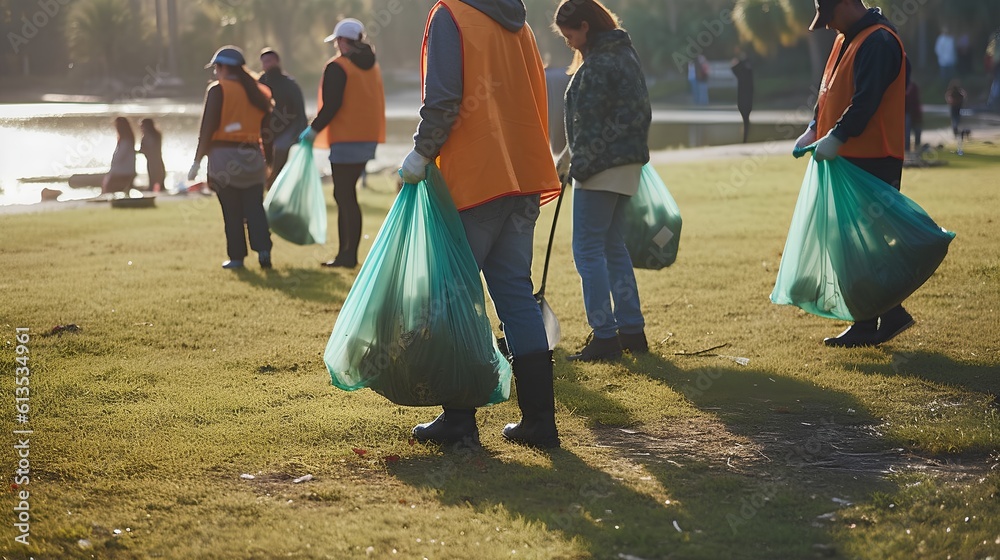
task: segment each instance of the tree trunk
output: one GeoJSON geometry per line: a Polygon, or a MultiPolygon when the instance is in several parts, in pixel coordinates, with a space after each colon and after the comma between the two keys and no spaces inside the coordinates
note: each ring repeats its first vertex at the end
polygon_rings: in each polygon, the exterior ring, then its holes
{"type": "Polygon", "coordinates": [[[168,54],[168,69],[170,73],[175,76],[178,74],[177,57],[177,51],[179,39],[178,26],[179,28],[177,5],[177,0],[166,0],[168,24],[168,37],[169,41],[168,54]]]}
{"type": "Polygon", "coordinates": [[[154,9],[156,33],[155,42],[155,46],[158,66],[164,62],[163,49],[163,28],[161,16],[161,0],[154,0],[154,9]]]}

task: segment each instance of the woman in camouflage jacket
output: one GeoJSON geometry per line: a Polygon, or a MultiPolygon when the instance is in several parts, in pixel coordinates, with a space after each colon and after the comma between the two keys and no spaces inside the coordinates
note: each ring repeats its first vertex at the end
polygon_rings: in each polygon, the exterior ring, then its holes
{"type": "Polygon", "coordinates": [[[573,76],[565,96],[567,140],[570,152],[570,175],[574,181],[573,249],[575,262],[582,281],[585,310],[593,333],[580,353],[569,356],[571,360],[592,361],[617,359],[624,349],[636,354],[648,351],[635,276],[623,237],[626,202],[637,192],[642,166],[649,161],[648,138],[651,114],[648,92],[638,58],[628,35],[619,25],[617,17],[597,0],[563,0],[556,12],[555,25],[577,57],[570,69],[573,76]]]}

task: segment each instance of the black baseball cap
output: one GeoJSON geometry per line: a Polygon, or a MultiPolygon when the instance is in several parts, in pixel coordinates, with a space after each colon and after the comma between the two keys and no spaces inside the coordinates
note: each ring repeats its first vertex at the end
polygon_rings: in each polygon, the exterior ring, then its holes
{"type": "Polygon", "coordinates": [[[809,31],[813,31],[817,29],[823,29],[829,24],[833,17],[833,13],[836,5],[840,3],[840,0],[814,0],[816,12],[816,15],[812,23],[809,28],[809,31]]]}

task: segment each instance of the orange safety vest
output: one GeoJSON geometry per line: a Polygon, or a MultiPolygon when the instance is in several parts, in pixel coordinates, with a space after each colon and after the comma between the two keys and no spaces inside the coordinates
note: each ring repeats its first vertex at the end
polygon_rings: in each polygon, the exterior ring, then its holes
{"type": "MultiPolygon", "coordinates": [[[[906,54],[903,50],[903,63],[898,76],[885,93],[877,110],[860,136],[849,138],[839,151],[840,156],[858,158],[876,158],[893,157],[899,159],[904,158],[906,72],[905,67],[906,54]]],[[[848,46],[838,65],[837,59],[845,40],[844,34],[839,34],[834,44],[819,91],[817,133],[822,136],[831,130],[850,107],[854,93],[854,68],[856,56],[862,44],[871,34],[880,29],[888,30],[903,48],[902,42],[896,33],[884,25],[875,25],[861,32],[848,46]]]]}
{"type": "Polygon", "coordinates": [[[426,78],[427,44],[431,21],[438,10],[447,9],[456,23],[461,37],[463,65],[463,97],[458,117],[439,155],[437,162],[457,208],[464,210],[503,196],[540,193],[543,205],[558,196],[559,181],[549,148],[547,92],[544,72],[533,33],[527,24],[514,34],[477,9],[457,0],[440,0],[429,13],[422,49],[422,76],[426,78]]]}
{"type": "MultiPolygon", "coordinates": [[[[346,82],[342,104],[328,126],[318,134],[315,146],[321,148],[328,148],[333,144],[347,142],[370,142],[385,143],[386,133],[385,98],[382,75],[378,63],[368,70],[362,70],[347,57],[342,55],[331,59],[328,63],[338,64],[346,73],[346,82]]],[[[318,96],[318,106],[321,111],[323,104],[323,84],[321,79],[318,96]]]]}
{"type": "MultiPolygon", "coordinates": [[[[212,140],[237,143],[259,143],[261,139],[261,126],[265,112],[255,106],[251,103],[241,82],[237,80],[223,79],[218,82],[223,92],[223,101],[219,128],[212,134],[212,140]]],[[[271,92],[269,88],[261,84],[257,84],[262,93],[270,100],[271,92]]]]}

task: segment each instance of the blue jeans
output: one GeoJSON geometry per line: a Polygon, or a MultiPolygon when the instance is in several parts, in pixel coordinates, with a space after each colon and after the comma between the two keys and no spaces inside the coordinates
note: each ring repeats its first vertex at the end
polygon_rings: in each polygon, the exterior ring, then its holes
{"type": "Polygon", "coordinates": [[[598,338],[612,338],[620,332],[627,334],[637,334],[643,331],[644,324],[632,262],[626,248],[623,235],[625,224],[625,207],[630,197],[612,192],[575,189],[573,205],[573,251],[577,269],[582,279],[584,304],[589,324],[598,338]]]}
{"type": "Polygon", "coordinates": [[[493,301],[499,318],[504,325],[504,332],[509,349],[515,357],[548,351],[548,344],[540,308],[534,297],[531,272],[535,223],[539,214],[539,195],[502,197],[460,212],[466,235],[476,261],[485,278],[488,290],[493,301]]]}

